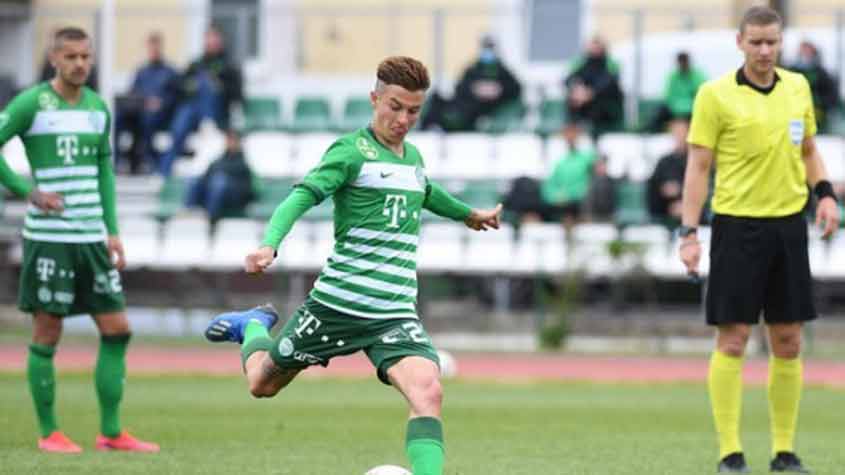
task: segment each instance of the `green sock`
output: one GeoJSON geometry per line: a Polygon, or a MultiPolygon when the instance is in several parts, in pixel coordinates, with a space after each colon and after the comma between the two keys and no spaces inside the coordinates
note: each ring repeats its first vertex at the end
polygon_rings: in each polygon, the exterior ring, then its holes
{"type": "Polygon", "coordinates": [[[442,424],[439,419],[432,417],[419,417],[408,420],[406,443],[406,450],[414,475],[443,475],[444,449],[442,424]]]}
{"type": "Polygon", "coordinates": [[[120,335],[102,335],[95,371],[95,384],[100,410],[101,419],[100,428],[101,434],[107,437],[117,437],[121,431],[119,415],[119,407],[122,396],[126,373],[125,358],[126,350],[130,337],[130,333],[120,335]]]}
{"type": "Polygon", "coordinates": [[[258,351],[269,351],[272,346],[273,342],[266,327],[257,321],[249,321],[244,331],[244,339],[241,347],[242,365],[244,367],[249,356],[258,351]]]}
{"type": "Polygon", "coordinates": [[[42,437],[47,437],[58,428],[56,420],[54,403],[55,399],[55,372],[53,362],[53,357],[55,353],[55,347],[46,345],[30,344],[27,368],[27,377],[42,437]]]}

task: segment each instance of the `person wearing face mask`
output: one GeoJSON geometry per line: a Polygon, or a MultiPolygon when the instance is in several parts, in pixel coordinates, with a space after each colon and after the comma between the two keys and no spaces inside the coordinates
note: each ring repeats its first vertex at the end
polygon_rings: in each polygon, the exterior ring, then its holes
{"type": "Polygon", "coordinates": [[[585,55],[575,60],[565,81],[568,115],[578,121],[585,121],[589,123],[594,137],[622,126],[624,97],[619,81],[620,73],[618,64],[608,56],[605,41],[599,37],[594,37],[589,43],[585,55]]]}
{"type": "Polygon", "coordinates": [[[429,99],[428,111],[421,120],[421,129],[437,128],[450,132],[475,130],[478,118],[491,114],[500,106],[520,98],[522,87],[514,75],[504,64],[498,53],[495,42],[492,37],[486,36],[482,39],[480,52],[476,61],[467,68],[456,87],[454,97],[450,100],[445,99],[435,92],[429,99]]]}
{"type": "Polygon", "coordinates": [[[819,130],[823,132],[827,129],[829,115],[838,105],[837,82],[823,67],[820,54],[817,47],[812,43],[805,40],[800,43],[797,61],[787,68],[805,76],[810,85],[813,98],[814,107],[819,130]]]}

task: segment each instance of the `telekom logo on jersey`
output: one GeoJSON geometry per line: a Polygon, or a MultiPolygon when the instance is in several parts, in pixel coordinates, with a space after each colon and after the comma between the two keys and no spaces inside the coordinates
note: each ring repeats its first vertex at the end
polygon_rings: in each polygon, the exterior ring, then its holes
{"type": "Polygon", "coordinates": [[[57,155],[64,159],[64,164],[69,165],[74,163],[73,158],[79,154],[78,139],[77,135],[61,135],[56,138],[57,155]]]}
{"type": "Polygon", "coordinates": [[[390,218],[390,222],[387,227],[390,228],[399,228],[399,219],[403,219],[407,218],[407,197],[404,195],[392,194],[388,194],[385,199],[385,203],[383,212],[383,216],[390,218]]]}

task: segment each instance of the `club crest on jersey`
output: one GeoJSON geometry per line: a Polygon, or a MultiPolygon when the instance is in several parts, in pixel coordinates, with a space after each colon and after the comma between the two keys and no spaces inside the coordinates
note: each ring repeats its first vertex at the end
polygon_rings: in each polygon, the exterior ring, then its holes
{"type": "Polygon", "coordinates": [[[8,113],[4,112],[0,114],[0,130],[2,130],[8,123],[10,119],[10,117],[8,113]]]}
{"type": "Polygon", "coordinates": [[[374,160],[378,158],[378,151],[367,139],[363,137],[359,137],[356,141],[356,146],[361,153],[369,160],[374,160]]]}
{"type": "Polygon", "coordinates": [[[58,101],[56,97],[50,93],[45,91],[40,94],[38,98],[38,102],[41,109],[48,110],[54,110],[58,108],[58,101]]]}

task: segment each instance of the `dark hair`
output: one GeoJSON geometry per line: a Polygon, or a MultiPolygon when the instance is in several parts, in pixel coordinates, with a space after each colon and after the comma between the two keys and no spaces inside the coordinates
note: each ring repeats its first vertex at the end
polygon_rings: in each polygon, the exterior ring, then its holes
{"type": "Polygon", "coordinates": [[[783,28],[783,20],[777,11],[767,6],[761,5],[757,5],[749,8],[745,13],[740,21],[739,30],[740,34],[744,33],[746,25],[765,26],[773,24],[777,24],[783,28]]]}
{"type": "Polygon", "coordinates": [[[63,41],[81,41],[89,39],[88,34],[82,28],[76,27],[65,27],[56,31],[53,36],[53,40],[52,49],[58,49],[63,41]]]}
{"type": "Polygon", "coordinates": [[[377,79],[386,85],[398,85],[412,92],[429,89],[430,84],[429,75],[425,66],[419,61],[413,58],[402,56],[393,56],[385,59],[380,63],[377,72],[377,79]]]}

